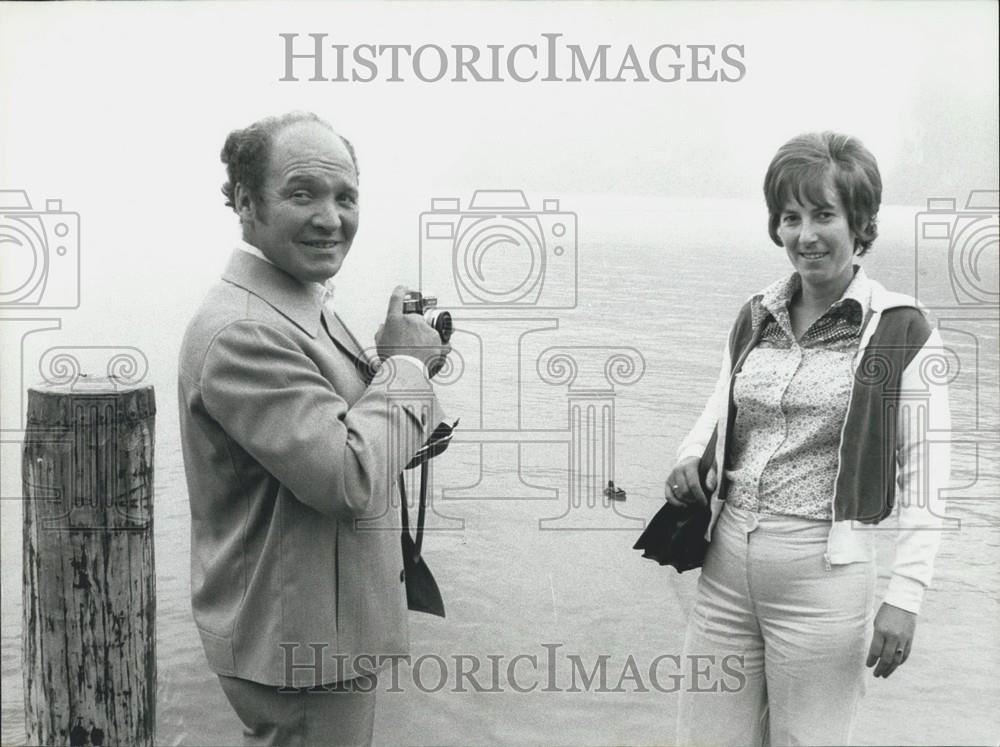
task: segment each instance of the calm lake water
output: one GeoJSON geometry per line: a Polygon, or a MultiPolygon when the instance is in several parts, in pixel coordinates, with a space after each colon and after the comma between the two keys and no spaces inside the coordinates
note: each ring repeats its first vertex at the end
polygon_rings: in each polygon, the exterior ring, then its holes
{"type": "MultiPolygon", "coordinates": [[[[412,655],[425,658],[419,673],[402,666],[396,693],[383,681],[376,719],[377,744],[663,744],[672,741],[678,695],[656,691],[647,675],[658,656],[679,654],[696,575],[659,567],[630,550],[645,520],[657,510],[676,447],[702,407],[714,379],[728,326],[745,297],[786,271],[782,252],[766,240],[761,207],[722,203],[685,203],[636,198],[580,208],[579,305],[570,311],[528,311],[504,323],[464,320],[467,330],[453,340],[463,364],[461,376],[441,390],[447,410],[471,436],[451,448],[435,467],[435,504],[424,552],[440,584],[449,614],[446,619],[411,615],[412,655]],[[603,372],[606,360],[619,348],[629,349],[641,378],[614,387],[614,417],[603,445],[629,500],[620,505],[570,508],[570,486],[604,478],[570,468],[569,398],[611,402],[603,372]],[[571,686],[573,656],[590,671],[605,656],[609,690],[617,686],[631,656],[641,676],[624,679],[620,693],[571,686]],[[580,370],[575,382],[558,381],[557,366],[536,365],[553,347],[570,348],[580,370]],[[476,443],[476,432],[523,430],[525,446],[476,443]],[[477,657],[481,690],[456,678],[456,656],[477,657]],[[514,692],[508,667],[520,655],[513,668],[515,682],[531,692],[514,692]],[[439,689],[440,660],[448,667],[448,681],[439,689]]],[[[1000,526],[998,322],[970,307],[937,315],[956,364],[951,395],[958,439],[949,514],[958,521],[942,542],[933,589],[926,595],[912,658],[889,681],[871,679],[855,732],[859,744],[996,744],[1000,728],[994,704],[1000,701],[1000,526]]],[[[158,742],[165,745],[239,744],[239,726],[206,664],[191,616],[189,597],[189,514],[179,445],[173,361],[166,355],[148,376],[157,389],[155,524],[157,586],[158,742]]],[[[24,739],[20,651],[20,504],[7,500],[3,510],[2,673],[2,743],[21,744],[24,739]]],[[[882,236],[866,265],[870,274],[891,288],[912,293],[916,277],[925,301],[952,292],[942,256],[915,258],[912,235],[914,209],[884,210],[882,236]]],[[[160,344],[175,351],[191,309],[172,309],[157,321],[160,344]]],[[[880,546],[880,581],[884,589],[892,542],[886,535],[880,546]]],[[[986,279],[996,287],[996,258],[985,259],[986,279]]],[[[595,460],[602,452],[600,425],[591,432],[595,460]]],[[[662,665],[659,685],[668,689],[670,666],[662,665]]]]}

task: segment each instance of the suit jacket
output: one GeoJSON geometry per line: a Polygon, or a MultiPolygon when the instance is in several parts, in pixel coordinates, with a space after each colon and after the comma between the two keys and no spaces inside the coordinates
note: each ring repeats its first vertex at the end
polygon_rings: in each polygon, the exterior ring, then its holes
{"type": "Polygon", "coordinates": [[[430,383],[418,365],[396,356],[387,360],[372,381],[364,351],[311,288],[260,258],[236,250],[220,283],[212,289],[189,325],[182,346],[179,365],[180,425],[192,520],[192,608],[210,666],[215,672],[266,684],[305,687],[342,680],[376,668],[378,657],[407,653],[408,635],[396,477],[442,417],[430,383]]]}

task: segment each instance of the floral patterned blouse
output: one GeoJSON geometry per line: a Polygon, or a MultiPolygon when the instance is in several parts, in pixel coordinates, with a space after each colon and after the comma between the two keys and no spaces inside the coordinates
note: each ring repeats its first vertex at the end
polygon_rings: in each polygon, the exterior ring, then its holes
{"type": "Polygon", "coordinates": [[[772,285],[752,301],[752,321],[755,330],[762,328],[760,343],[750,352],[734,382],[736,415],[727,501],[737,507],[761,513],[779,514],[830,521],[841,434],[853,381],[852,360],[857,353],[863,321],[869,312],[871,289],[863,270],[856,267],[855,276],[841,298],[811,325],[799,341],[794,338],[788,310],[789,303],[802,284],[798,273],[772,285]]]}

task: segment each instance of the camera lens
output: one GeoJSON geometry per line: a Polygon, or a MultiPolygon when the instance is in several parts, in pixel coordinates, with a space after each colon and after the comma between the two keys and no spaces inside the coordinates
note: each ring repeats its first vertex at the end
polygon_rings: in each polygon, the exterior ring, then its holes
{"type": "Polygon", "coordinates": [[[433,309],[425,312],[425,319],[438,333],[443,343],[447,343],[453,332],[453,325],[452,316],[448,310],[433,309]]]}

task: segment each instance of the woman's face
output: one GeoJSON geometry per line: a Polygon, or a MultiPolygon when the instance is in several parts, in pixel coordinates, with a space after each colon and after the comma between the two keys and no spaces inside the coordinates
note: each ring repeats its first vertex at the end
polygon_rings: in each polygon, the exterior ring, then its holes
{"type": "Polygon", "coordinates": [[[777,232],[791,263],[802,279],[803,284],[819,290],[842,293],[853,277],[853,264],[855,236],[849,225],[847,213],[832,185],[827,184],[823,204],[801,203],[794,197],[789,198],[780,214],[777,232]]]}

